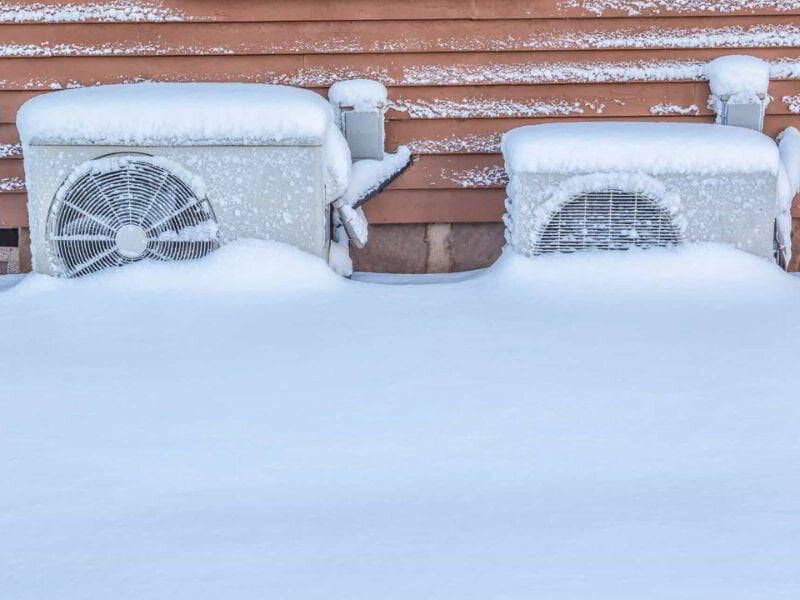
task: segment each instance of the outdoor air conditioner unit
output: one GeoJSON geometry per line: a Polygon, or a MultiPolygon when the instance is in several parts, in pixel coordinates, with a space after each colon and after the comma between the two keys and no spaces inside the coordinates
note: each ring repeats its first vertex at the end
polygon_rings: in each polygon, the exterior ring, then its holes
{"type": "Polygon", "coordinates": [[[623,250],[704,241],[725,243],[767,259],[775,256],[776,221],[783,209],[776,196],[780,161],[777,145],[771,138],[749,129],[706,124],[634,123],[606,123],[539,124],[511,131],[503,138],[503,152],[509,177],[506,221],[508,242],[520,253],[529,255],[590,250],[623,250]]]}
{"type": "Polygon", "coordinates": [[[284,242],[328,260],[334,222],[332,204],[346,192],[352,163],[347,143],[336,126],[329,102],[313,92],[280,86],[248,84],[136,84],[67,90],[34,98],[22,108],[17,119],[23,141],[34,271],[72,278],[145,258],[168,260],[201,257],[229,239],[248,237],[284,242]]]}

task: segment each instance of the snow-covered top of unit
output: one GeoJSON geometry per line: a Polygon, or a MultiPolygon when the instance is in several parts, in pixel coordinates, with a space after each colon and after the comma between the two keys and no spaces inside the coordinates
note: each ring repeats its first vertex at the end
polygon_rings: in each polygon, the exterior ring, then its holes
{"type": "Polygon", "coordinates": [[[770,64],[765,61],[753,56],[743,55],[730,55],[717,58],[706,64],[703,69],[703,73],[708,79],[712,94],[719,97],[745,94],[763,97],[767,95],[770,79],[770,64]]]}
{"type": "Polygon", "coordinates": [[[503,136],[502,149],[509,174],[556,172],[643,172],[652,174],[669,173],[700,173],[709,174],[727,172],[747,173],[766,172],[777,175],[780,164],[779,149],[772,139],[759,132],[743,128],[708,124],[607,122],[601,123],[579,122],[526,126],[511,131],[503,136]]]}
{"type": "Polygon", "coordinates": [[[329,88],[328,97],[330,101],[342,106],[352,107],[358,112],[369,112],[380,106],[386,106],[388,99],[388,94],[384,85],[377,81],[361,79],[336,82],[329,88]]]}
{"type": "Polygon", "coordinates": [[[141,83],[90,87],[58,91],[33,98],[24,104],[17,115],[17,124],[24,144],[76,145],[91,144],[116,145],[276,145],[324,145],[329,136],[329,130],[334,127],[332,109],[325,99],[311,91],[279,85],[228,83],[141,83]]]}

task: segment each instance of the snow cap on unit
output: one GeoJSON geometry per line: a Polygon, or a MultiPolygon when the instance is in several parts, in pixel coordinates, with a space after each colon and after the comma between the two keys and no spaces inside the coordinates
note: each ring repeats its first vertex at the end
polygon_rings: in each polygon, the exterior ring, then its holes
{"type": "Polygon", "coordinates": [[[743,95],[760,97],[762,99],[767,95],[770,79],[770,64],[756,57],[744,55],[730,55],[717,58],[706,64],[703,69],[703,74],[708,78],[711,92],[714,96],[721,97],[743,95]]]}
{"type": "Polygon", "coordinates": [[[502,148],[507,170],[511,175],[527,172],[585,172],[638,171],[652,174],[671,173],[767,172],[777,174],[780,163],[778,148],[772,139],[759,132],[747,129],[706,124],[606,122],[602,123],[578,122],[535,125],[518,128],[503,135],[502,148]]]}
{"type": "Polygon", "coordinates": [[[380,110],[388,104],[388,94],[384,85],[377,81],[362,79],[336,82],[329,88],[328,97],[331,102],[340,106],[351,107],[357,112],[368,112],[380,110]]]}
{"type": "Polygon", "coordinates": [[[278,85],[229,83],[141,83],[90,87],[58,91],[33,98],[24,104],[17,115],[17,124],[24,144],[181,145],[274,144],[295,144],[324,145],[333,121],[332,109],[322,97],[310,91],[278,85]]]}

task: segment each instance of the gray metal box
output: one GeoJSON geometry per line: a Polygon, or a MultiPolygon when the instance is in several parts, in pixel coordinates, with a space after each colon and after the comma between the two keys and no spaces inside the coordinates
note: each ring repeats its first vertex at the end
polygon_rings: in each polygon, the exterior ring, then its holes
{"type": "Polygon", "coordinates": [[[344,110],[342,114],[343,118],[343,131],[351,152],[352,159],[369,159],[382,160],[384,153],[384,120],[382,112],[359,112],[352,110],[344,110]]]}
{"type": "Polygon", "coordinates": [[[759,131],[763,131],[764,111],[763,101],[759,102],[737,103],[727,100],[723,100],[724,104],[723,112],[721,120],[722,124],[731,126],[742,127],[759,131]]]}

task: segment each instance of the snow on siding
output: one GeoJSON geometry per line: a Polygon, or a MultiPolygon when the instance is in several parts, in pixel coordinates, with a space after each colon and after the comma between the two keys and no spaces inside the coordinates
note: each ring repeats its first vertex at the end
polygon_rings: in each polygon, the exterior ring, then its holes
{"type": "Polygon", "coordinates": [[[694,48],[792,47],[800,45],[800,27],[792,24],[760,24],[749,26],[708,26],[692,28],[654,26],[646,29],[622,28],[611,30],[598,29],[586,31],[566,32],[551,31],[526,34],[522,33],[475,36],[463,35],[431,38],[409,32],[399,39],[381,39],[365,41],[357,36],[326,40],[299,39],[288,45],[277,45],[265,40],[263,51],[278,51],[336,53],[407,52],[445,51],[460,52],[540,50],[560,50],[694,48]]]}
{"type": "MultiPolygon", "coordinates": [[[[397,75],[387,67],[305,67],[286,73],[262,71],[247,74],[208,72],[179,73],[152,78],[131,76],[121,73],[114,75],[105,74],[102,81],[90,81],[85,84],[73,79],[56,81],[35,77],[0,80],[0,88],[34,90],[73,88],[102,83],[137,83],[159,81],[232,81],[279,84],[304,87],[328,87],[338,81],[349,79],[373,79],[389,86],[446,86],[475,85],[593,83],[704,81],[703,68],[705,62],[689,60],[643,60],[622,62],[606,62],[483,64],[438,64],[401,66],[397,75]]],[[[770,62],[770,75],[772,79],[800,79],[800,59],[786,57],[770,62]]],[[[444,99],[440,102],[429,101],[428,107],[419,101],[414,108],[419,114],[453,110],[470,111],[469,107],[457,107],[458,102],[444,99]]],[[[543,114],[552,109],[558,114],[565,109],[553,106],[536,108],[535,103],[529,103],[524,110],[533,114],[543,114]]],[[[600,114],[602,106],[584,105],[600,114]]],[[[478,112],[487,107],[478,107],[478,112]]]]}
{"type": "Polygon", "coordinates": [[[684,116],[689,115],[699,115],[699,107],[693,104],[689,106],[683,106],[665,103],[661,103],[650,107],[649,112],[655,115],[680,115],[684,116]]]}
{"type": "Polygon", "coordinates": [[[17,177],[8,177],[6,178],[0,178],[0,192],[19,192],[25,190],[24,179],[17,177]]]}
{"type": "Polygon", "coordinates": [[[340,68],[306,67],[289,74],[265,73],[264,77],[274,83],[289,85],[312,87],[328,87],[341,80],[354,79],[373,79],[387,85],[396,85],[402,83],[390,75],[388,69],[384,67],[369,67],[365,68],[345,67],[340,68]]]}
{"type": "Polygon", "coordinates": [[[784,12],[800,9],[800,0],[562,0],[561,8],[579,8],[593,13],[599,16],[611,11],[623,12],[631,16],[638,15],[645,11],[659,13],[711,12],[725,14],[744,10],[769,9],[784,12]]]}
{"type": "Polygon", "coordinates": [[[482,188],[498,186],[505,186],[509,180],[505,170],[502,166],[493,166],[478,167],[470,169],[458,170],[447,172],[442,170],[442,178],[452,182],[463,188],[482,188]]]}
{"type": "Polygon", "coordinates": [[[5,158],[17,157],[22,155],[21,143],[15,143],[13,144],[0,144],[0,159],[5,158]]]}
{"type": "Polygon", "coordinates": [[[699,80],[702,75],[702,63],[698,61],[637,61],[632,62],[535,63],[501,64],[478,65],[472,64],[432,65],[418,65],[407,67],[404,71],[403,82],[414,85],[505,84],[532,84],[582,82],[643,81],[699,80]]]}
{"type": "MultiPolygon", "coordinates": [[[[454,85],[472,83],[489,83],[493,84],[514,83],[540,84],[555,83],[593,83],[647,81],[703,80],[702,68],[704,63],[693,61],[638,61],[634,62],[589,64],[581,63],[527,64],[482,66],[466,65],[455,65],[444,67],[412,67],[407,69],[402,83],[421,85],[454,85]]],[[[800,79],[800,61],[787,58],[771,63],[771,76],[775,79],[800,79]]]]}
{"type": "Polygon", "coordinates": [[[501,133],[494,134],[471,134],[460,136],[452,136],[442,139],[413,139],[407,144],[412,153],[423,154],[449,154],[472,153],[496,153],[500,151],[501,133]]]}
{"type": "Polygon", "coordinates": [[[0,2],[0,21],[11,22],[79,22],[90,21],[113,22],[157,22],[186,20],[185,15],[181,12],[165,8],[162,2],[151,0],[112,0],[104,2],[50,4],[34,2],[18,3],[0,2]]]}
{"type": "Polygon", "coordinates": [[[783,96],[782,101],[786,104],[789,111],[794,114],[800,114],[800,95],[794,95],[790,96],[783,96]]]}
{"type": "Polygon", "coordinates": [[[69,56],[131,56],[148,54],[153,55],[192,55],[215,54],[234,54],[234,49],[219,47],[211,48],[204,46],[163,46],[155,44],[142,44],[130,45],[129,44],[114,44],[88,45],[80,44],[0,44],[0,57],[46,57],[69,56]]]}
{"type": "Polygon", "coordinates": [[[437,99],[433,100],[407,100],[401,99],[392,103],[391,107],[399,111],[407,112],[410,117],[420,119],[451,118],[482,118],[555,116],[578,115],[582,114],[588,110],[599,114],[603,112],[604,105],[600,103],[559,101],[555,102],[549,102],[533,100],[526,102],[512,101],[500,99],[496,100],[489,100],[478,98],[466,98],[462,100],[437,99]]]}
{"type": "MultiPolygon", "coordinates": [[[[654,61],[555,63],[530,63],[481,65],[467,64],[437,65],[418,65],[405,68],[401,83],[412,85],[508,84],[585,83],[601,83],[614,82],[704,80],[703,67],[706,62],[687,60],[654,61]]],[[[771,76],[775,79],[800,79],[800,60],[789,58],[771,62],[771,76]]]]}
{"type": "Polygon", "coordinates": [[[774,61],[770,61],[770,77],[772,80],[779,79],[796,79],[800,78],[800,60],[787,58],[774,61]]]}
{"type": "Polygon", "coordinates": [[[480,36],[462,35],[432,39],[424,35],[415,36],[411,33],[401,39],[390,37],[386,39],[365,40],[356,33],[333,39],[298,38],[294,40],[280,41],[267,37],[257,41],[242,41],[236,38],[217,44],[175,44],[161,38],[149,44],[111,43],[94,44],[84,43],[0,43],[0,56],[94,56],[127,55],[219,55],[242,53],[350,53],[452,51],[456,52],[546,50],[731,48],[771,48],[800,46],[800,27],[793,24],[758,24],[750,26],[697,27],[693,28],[655,26],[644,29],[638,28],[603,29],[569,32],[539,32],[526,35],[513,34],[480,36]]]}
{"type": "Polygon", "coordinates": [[[579,34],[563,35],[539,42],[539,47],[553,49],[593,49],[600,48],[604,49],[703,48],[790,47],[800,45],[800,27],[790,24],[784,25],[757,25],[749,27],[735,26],[684,28],[661,28],[653,27],[645,31],[638,31],[631,29],[621,29],[614,31],[583,32],[579,34]]]}

